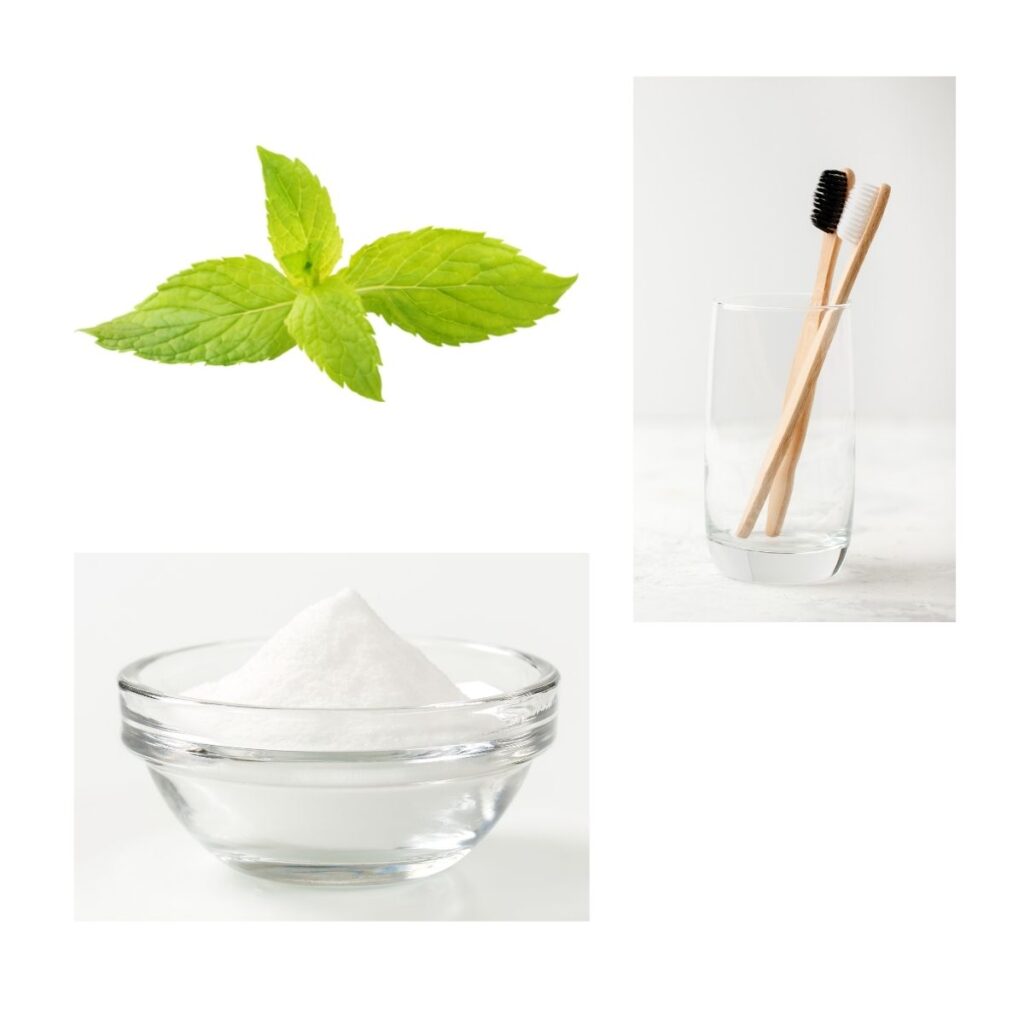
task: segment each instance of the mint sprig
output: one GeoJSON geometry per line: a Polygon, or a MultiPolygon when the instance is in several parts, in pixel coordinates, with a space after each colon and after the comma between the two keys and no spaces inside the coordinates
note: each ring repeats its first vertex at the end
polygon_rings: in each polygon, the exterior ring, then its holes
{"type": "Polygon", "coordinates": [[[435,345],[459,345],[513,332],[557,311],[555,304],[577,278],[555,276],[508,244],[476,232],[432,227],[385,236],[357,251],[347,267],[333,274],[342,252],[342,240],[329,195],[306,165],[258,147],[265,186],[269,241],[284,274],[253,256],[206,261],[172,276],[130,313],[86,330],[101,346],[168,363],[188,362],[221,365],[274,359],[296,345],[335,382],[371,399],[382,400],[379,354],[368,312],[435,345]]]}

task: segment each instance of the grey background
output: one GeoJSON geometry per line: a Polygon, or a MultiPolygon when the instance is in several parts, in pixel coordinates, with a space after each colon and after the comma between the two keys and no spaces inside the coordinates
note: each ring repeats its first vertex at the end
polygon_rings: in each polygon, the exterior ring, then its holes
{"type": "Polygon", "coordinates": [[[953,418],[954,406],[954,78],[809,78],[642,78],[635,81],[635,415],[703,417],[711,302],[735,293],[810,291],[822,236],[809,221],[814,186],[822,169],[852,166],[860,182],[888,182],[894,190],[882,226],[852,295],[858,415],[876,418],[953,418]]]}

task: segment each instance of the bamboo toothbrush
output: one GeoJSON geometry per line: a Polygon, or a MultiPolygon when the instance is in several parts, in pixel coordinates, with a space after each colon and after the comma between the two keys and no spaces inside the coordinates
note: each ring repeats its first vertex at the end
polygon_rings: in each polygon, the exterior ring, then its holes
{"type": "MultiPolygon", "coordinates": [[[[811,308],[805,319],[791,367],[786,393],[787,398],[792,388],[794,379],[816,333],[822,314],[818,308],[828,304],[832,278],[841,242],[837,228],[848,195],[855,182],[854,172],[848,168],[841,170],[827,170],[821,173],[814,197],[811,218],[813,225],[823,233],[816,277],[810,300],[811,308]]],[[[799,419],[772,488],[768,502],[766,534],[772,537],[780,535],[794,486],[795,472],[807,432],[813,398],[813,388],[807,407],[799,419]]]]}
{"type": "MultiPolygon", "coordinates": [[[[837,328],[842,310],[833,308],[826,311],[808,351],[793,382],[793,387],[786,401],[780,421],[736,532],[737,537],[744,538],[749,536],[764,505],[802,413],[808,408],[808,403],[837,328]]],[[[890,193],[890,185],[856,185],[846,203],[836,233],[854,246],[834,300],[835,307],[847,302],[885,210],[890,193]]]]}

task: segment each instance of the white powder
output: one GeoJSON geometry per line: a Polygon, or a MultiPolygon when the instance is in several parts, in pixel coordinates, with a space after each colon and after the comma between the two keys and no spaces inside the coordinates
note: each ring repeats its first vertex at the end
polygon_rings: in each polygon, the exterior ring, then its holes
{"type": "Polygon", "coordinates": [[[353,590],[345,590],[304,610],[274,635],[242,667],[218,680],[205,682],[183,691],[180,696],[218,702],[214,705],[182,706],[178,730],[192,741],[230,747],[295,751],[388,751],[426,748],[477,741],[508,724],[504,712],[467,708],[464,702],[502,692],[492,684],[474,680],[454,683],[417,648],[394,633],[353,590]],[[429,706],[459,702],[462,707],[437,709],[429,706]]]}
{"type": "Polygon", "coordinates": [[[463,693],[415,647],[394,633],[355,590],[347,589],[305,609],[269,639],[259,651],[239,669],[218,680],[202,683],[185,691],[184,696],[220,702],[284,708],[354,708],[411,707],[465,700],[463,693]]]}

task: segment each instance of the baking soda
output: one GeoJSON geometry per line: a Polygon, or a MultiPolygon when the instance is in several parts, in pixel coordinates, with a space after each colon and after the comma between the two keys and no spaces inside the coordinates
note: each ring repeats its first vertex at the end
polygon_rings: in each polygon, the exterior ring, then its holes
{"type": "Polygon", "coordinates": [[[239,669],[218,680],[202,683],[184,692],[184,696],[219,702],[282,708],[381,708],[412,707],[466,700],[464,695],[420,650],[394,633],[355,590],[347,589],[304,610],[270,638],[258,652],[239,669]]]}

